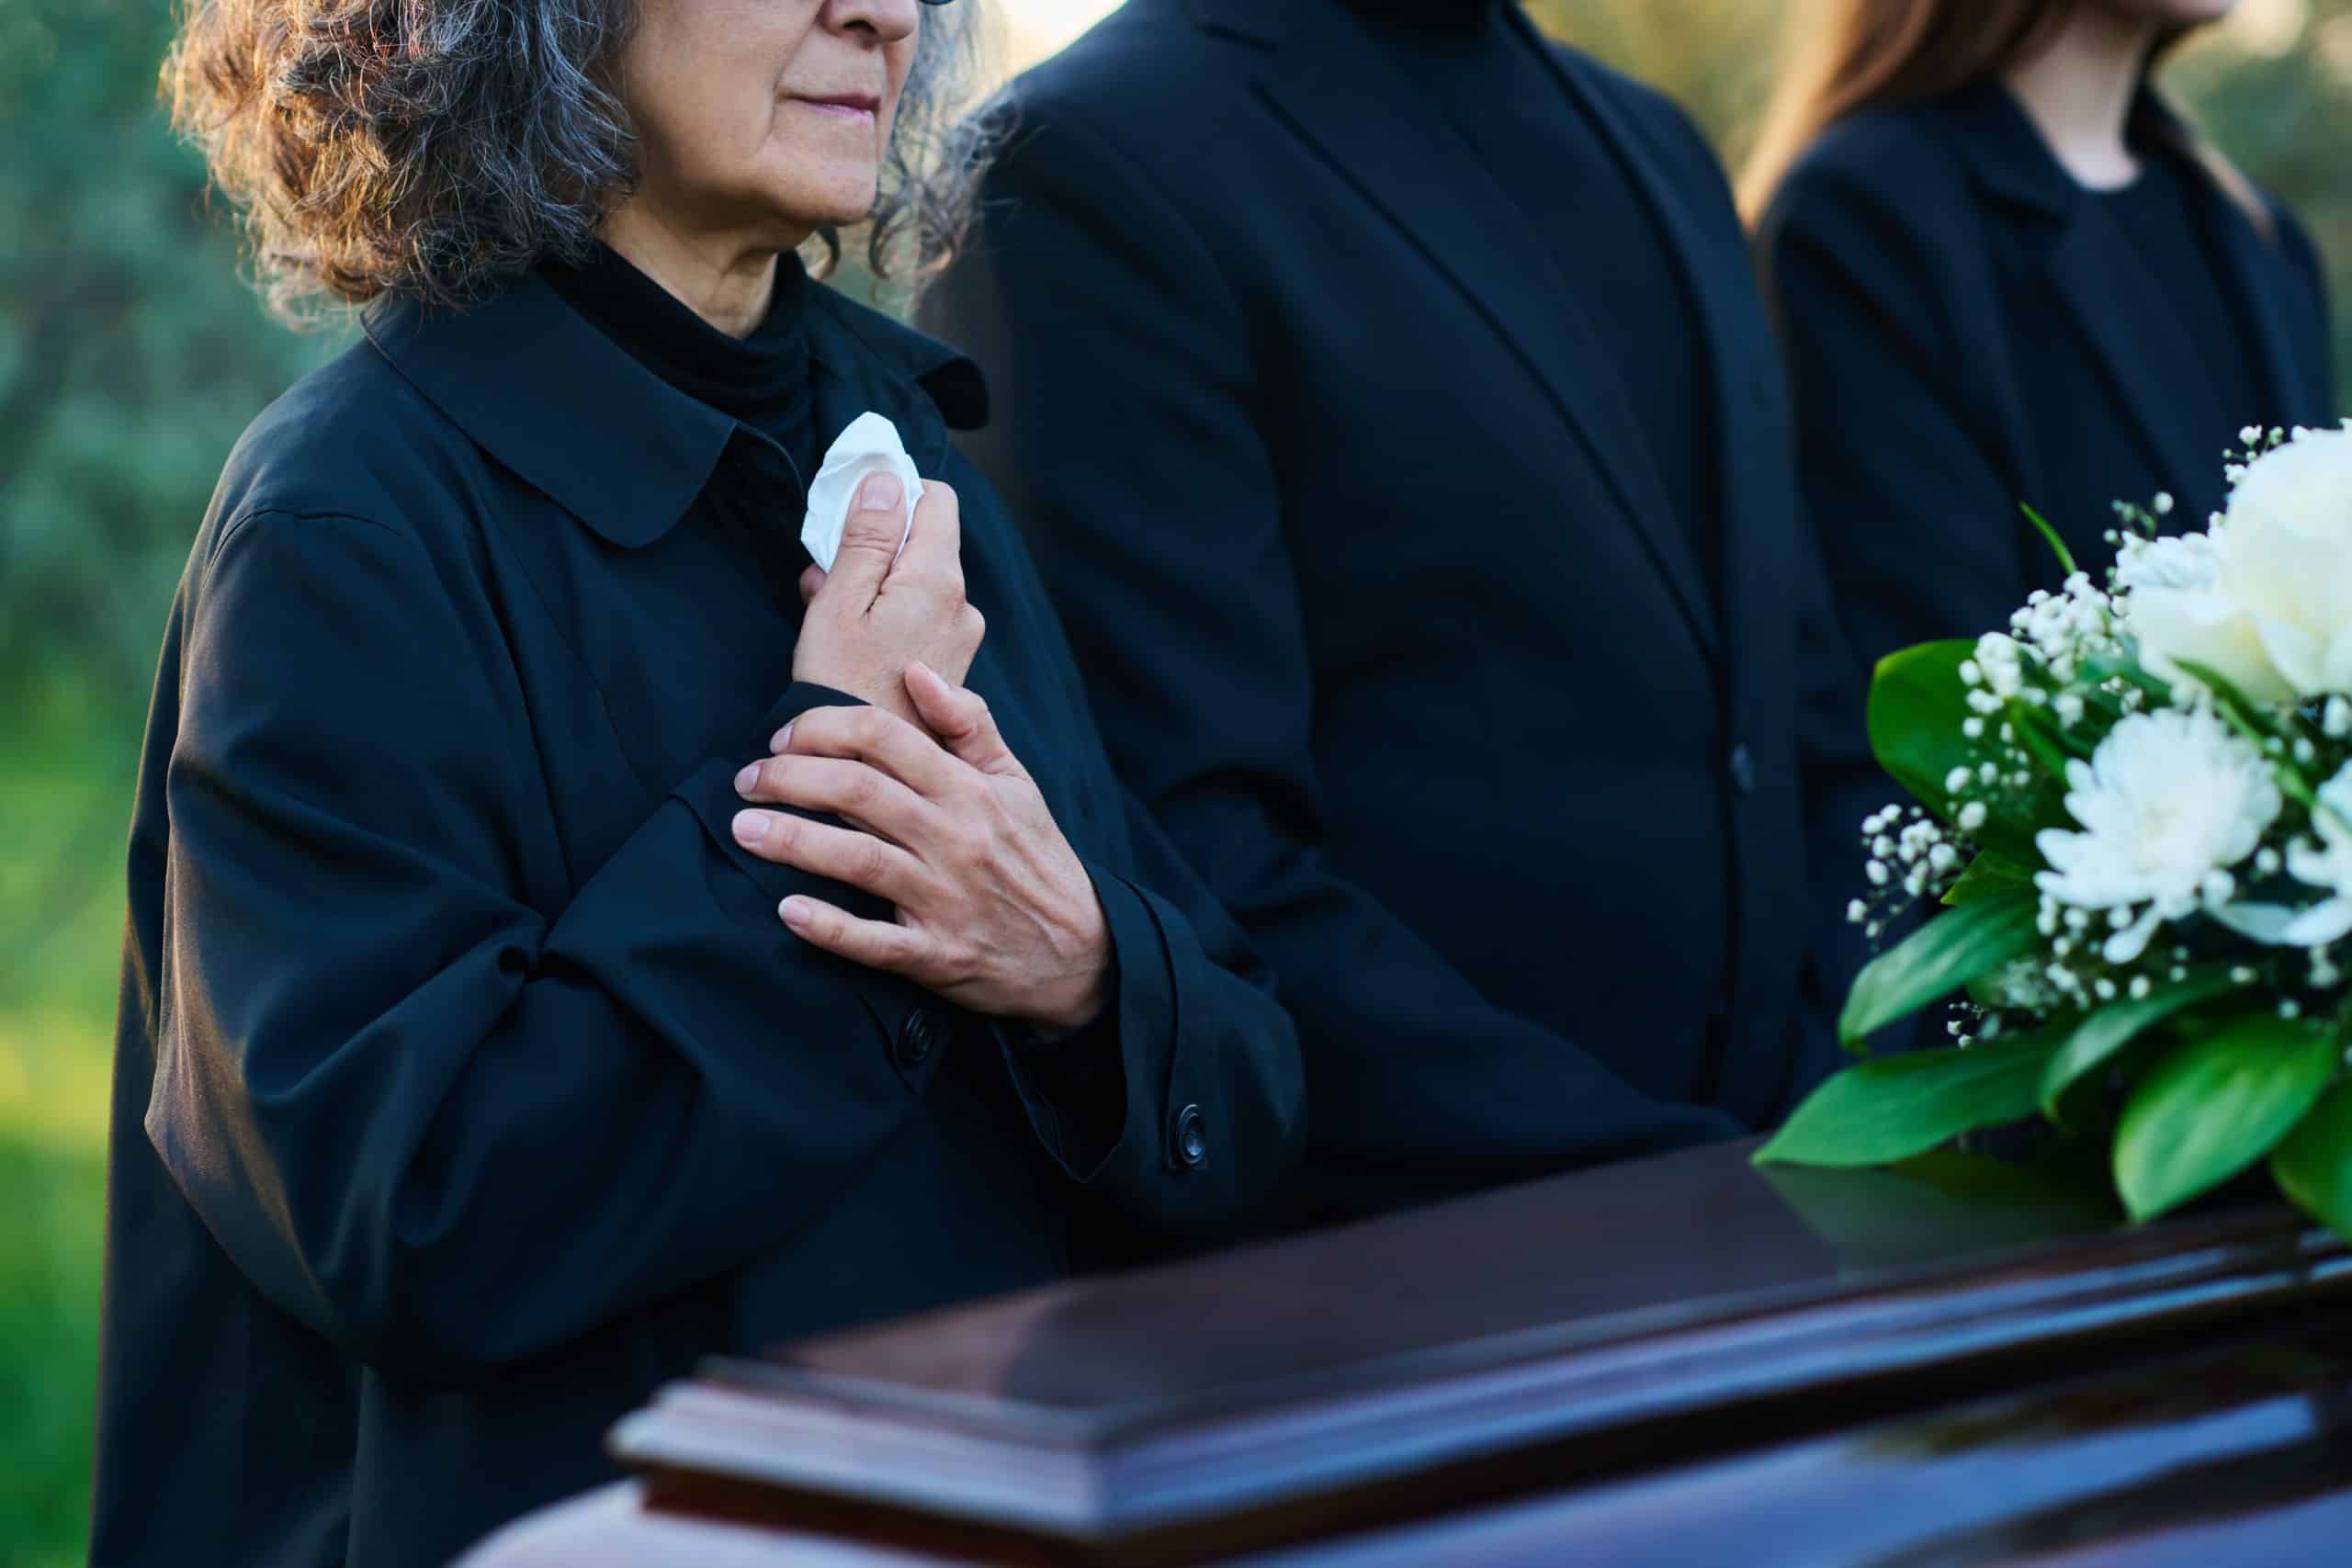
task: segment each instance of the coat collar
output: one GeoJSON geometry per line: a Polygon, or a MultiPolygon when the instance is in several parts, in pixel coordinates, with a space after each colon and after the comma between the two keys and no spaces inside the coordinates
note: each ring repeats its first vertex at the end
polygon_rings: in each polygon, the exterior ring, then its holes
{"type": "MultiPolygon", "coordinates": [[[[665,383],[604,335],[535,274],[517,278],[464,311],[429,310],[413,299],[388,296],[368,306],[361,321],[368,340],[420,393],[485,451],[613,545],[633,549],[652,543],[676,525],[706,486],[729,444],[739,434],[767,439],[665,383]]],[[[950,428],[975,428],[986,420],[986,388],[975,365],[957,352],[818,285],[808,294],[819,433],[825,443],[869,407],[894,418],[922,468],[935,469],[950,428]]]]}
{"type": "MultiPolygon", "coordinates": [[[[1720,649],[1714,599],[1688,536],[1673,513],[1649,449],[1609,378],[1572,374],[1600,358],[1590,330],[1573,310],[1526,310],[1531,280],[1547,276],[1554,264],[1524,216],[1481,167],[1442,112],[1337,1],[1189,0],[1199,25],[1278,51],[1279,68],[1261,71],[1254,85],[1282,118],[1312,145],[1470,301],[1519,359],[1589,454],[1704,649],[1720,649]],[[1476,236],[1453,244],[1433,236],[1476,236]]],[[[1690,240],[1682,214],[1614,109],[1558,62],[1515,5],[1508,17],[1543,54],[1568,96],[1606,130],[1634,186],[1687,260],[1690,240]]],[[[1720,363],[1721,344],[1709,330],[1709,353],[1720,363]]]]}
{"type": "MultiPolygon", "coordinates": [[[[2066,173],[2011,93],[1996,81],[1971,89],[1954,98],[1955,149],[1979,188],[1996,202],[2030,214],[2051,226],[2044,265],[2112,383],[2120,403],[2156,454],[2202,451],[2207,438],[2183,423],[2177,401],[2164,390],[2198,368],[2174,342],[2152,342],[2139,324],[2169,313],[2154,274],[2144,267],[2113,267],[2111,258],[2123,249],[2098,199],[2066,173]]],[[[2130,125],[2132,142],[2172,163],[2182,176],[2253,341],[2257,375],[2274,407],[2292,420],[2306,413],[2300,356],[2280,307],[2276,239],[2263,232],[2185,149],[2188,144],[2186,124],[2152,86],[2143,86],[2132,107],[2130,125]]]]}

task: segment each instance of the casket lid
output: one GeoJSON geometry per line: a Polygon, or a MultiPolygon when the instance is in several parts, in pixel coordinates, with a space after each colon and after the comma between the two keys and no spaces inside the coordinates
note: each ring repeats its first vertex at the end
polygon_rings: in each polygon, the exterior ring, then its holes
{"type": "Polygon", "coordinates": [[[2209,1325],[2352,1283],[2352,1261],[2339,1243],[2272,1203],[2226,1207],[2143,1229],[2121,1228],[2099,1185],[1944,1153],[1892,1171],[1845,1173],[1751,1168],[1744,1144],[1605,1168],[1353,1226],[1132,1274],[1091,1279],[792,1346],[761,1360],[716,1362],[616,1429],[614,1452],[663,1484],[749,1488],[802,1507],[864,1508],[1007,1540],[1057,1541],[1096,1556],[1177,1557],[1195,1533],[1213,1530],[1221,1549],[1295,1536],[1306,1515],[1318,1534],[1784,1438],[2052,1375],[2209,1325]]]}

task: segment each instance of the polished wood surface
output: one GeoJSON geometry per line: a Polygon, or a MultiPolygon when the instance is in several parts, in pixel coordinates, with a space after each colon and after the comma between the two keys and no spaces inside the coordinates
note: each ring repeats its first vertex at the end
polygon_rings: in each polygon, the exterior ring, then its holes
{"type": "MultiPolygon", "coordinates": [[[[646,1475],[641,1489],[531,1523],[476,1561],[507,1568],[587,1507],[664,1530],[749,1529],[775,1553],[748,1562],[868,1561],[797,1553],[858,1550],[901,1562],[1563,1561],[1692,1561],[1671,1551],[1712,1539],[1747,1562],[2071,1562],[2127,1525],[2175,1538],[2340,1516],[2346,1499],[2320,1478],[2346,1474],[2343,1347],[2312,1337],[2352,1299],[2352,1256],[2276,1205],[2222,1206],[2143,1230],[2121,1229],[2097,1189],[1951,1154],[1881,1173],[1757,1172],[1730,1146],[1588,1172],[1371,1224],[1135,1274],[1090,1280],[786,1348],[760,1362],[718,1362],[616,1430],[614,1451],[646,1475]],[[2171,1517],[2166,1469],[2200,1475],[2244,1507],[2171,1517]]],[[[722,1562],[649,1537],[629,1562],[722,1562]]]]}

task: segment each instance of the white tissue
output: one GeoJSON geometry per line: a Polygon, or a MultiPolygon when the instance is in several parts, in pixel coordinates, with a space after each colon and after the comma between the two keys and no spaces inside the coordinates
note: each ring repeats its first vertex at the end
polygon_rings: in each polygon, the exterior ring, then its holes
{"type": "Polygon", "coordinates": [[[901,483],[906,518],[899,547],[902,553],[910,532],[922,485],[891,421],[870,411],[851,423],[831,446],[808,491],[808,507],[800,540],[820,569],[831,571],[849,512],[862,481],[875,473],[896,473],[901,483]]]}

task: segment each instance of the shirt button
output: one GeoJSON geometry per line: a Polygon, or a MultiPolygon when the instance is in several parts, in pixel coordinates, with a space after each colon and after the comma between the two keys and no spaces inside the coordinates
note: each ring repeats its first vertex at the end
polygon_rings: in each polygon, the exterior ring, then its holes
{"type": "Polygon", "coordinates": [[[1170,1148],[1175,1161],[1182,1169],[1197,1168],[1205,1163],[1206,1148],[1204,1118],[1197,1104],[1187,1104],[1173,1117],[1170,1148]]]}
{"type": "Polygon", "coordinates": [[[899,1066],[908,1069],[918,1067],[932,1055],[939,1038],[939,1026],[935,1015],[928,1010],[917,1009],[909,1014],[899,1030],[897,1041],[897,1059],[899,1066]]]}
{"type": "Polygon", "coordinates": [[[1727,760],[1727,773],[1736,793],[1743,796],[1752,795],[1757,785],[1757,771],[1750,747],[1740,741],[1731,748],[1727,760]]]}

